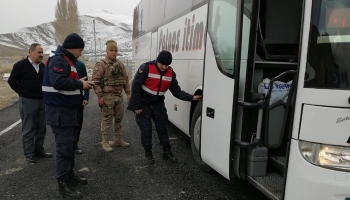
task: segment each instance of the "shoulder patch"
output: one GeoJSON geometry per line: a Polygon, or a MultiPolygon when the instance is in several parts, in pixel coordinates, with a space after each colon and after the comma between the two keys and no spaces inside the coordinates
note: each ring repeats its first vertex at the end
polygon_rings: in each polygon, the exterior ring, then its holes
{"type": "Polygon", "coordinates": [[[63,72],[63,68],[58,67],[54,66],[53,70],[57,72],[63,72]]]}
{"type": "Polygon", "coordinates": [[[138,71],[139,73],[143,73],[143,72],[139,67],[138,71]]]}

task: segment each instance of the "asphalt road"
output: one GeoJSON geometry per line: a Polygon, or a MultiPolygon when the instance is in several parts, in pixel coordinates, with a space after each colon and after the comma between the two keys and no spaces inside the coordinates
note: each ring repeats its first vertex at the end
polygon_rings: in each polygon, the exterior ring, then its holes
{"type": "MultiPolygon", "coordinates": [[[[158,138],[154,136],[154,156],[157,164],[150,165],[145,161],[143,148],[140,143],[140,133],[132,112],[126,112],[122,123],[122,132],[124,140],[130,143],[132,147],[124,148],[114,148],[113,152],[105,153],[98,142],[101,141],[100,129],[100,114],[96,96],[92,91],[90,97],[90,104],[86,107],[84,123],[79,145],[83,151],[83,155],[76,155],[76,161],[75,172],[79,175],[87,178],[89,182],[87,186],[80,186],[76,188],[84,194],[84,199],[141,199],[217,199],[259,200],[267,199],[261,192],[246,182],[238,180],[228,180],[217,173],[205,173],[196,166],[192,158],[191,149],[186,146],[186,135],[170,123],[168,125],[174,155],[178,158],[179,162],[175,164],[162,160],[162,150],[158,143],[158,138]]],[[[56,196],[57,184],[55,179],[53,158],[43,158],[34,164],[27,163],[23,154],[21,140],[21,122],[4,134],[5,129],[19,120],[18,106],[16,102],[15,104],[0,111],[0,200],[13,199],[19,200],[26,199],[61,199],[56,196]]],[[[54,137],[48,125],[44,147],[49,152],[54,152],[54,137]]]]}

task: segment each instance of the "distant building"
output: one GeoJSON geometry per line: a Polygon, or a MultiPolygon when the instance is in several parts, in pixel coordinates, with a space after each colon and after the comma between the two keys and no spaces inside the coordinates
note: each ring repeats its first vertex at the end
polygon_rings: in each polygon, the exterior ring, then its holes
{"type": "Polygon", "coordinates": [[[10,73],[4,73],[2,77],[3,80],[6,81],[9,79],[10,73]]]}

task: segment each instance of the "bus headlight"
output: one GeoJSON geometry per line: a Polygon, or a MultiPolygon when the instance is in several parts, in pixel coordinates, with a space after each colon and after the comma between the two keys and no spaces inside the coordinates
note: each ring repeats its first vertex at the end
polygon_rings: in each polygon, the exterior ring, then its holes
{"type": "Polygon", "coordinates": [[[323,144],[319,144],[303,141],[299,141],[299,149],[304,159],[313,164],[321,167],[330,168],[337,170],[344,171],[350,171],[350,147],[343,147],[323,144]]]}

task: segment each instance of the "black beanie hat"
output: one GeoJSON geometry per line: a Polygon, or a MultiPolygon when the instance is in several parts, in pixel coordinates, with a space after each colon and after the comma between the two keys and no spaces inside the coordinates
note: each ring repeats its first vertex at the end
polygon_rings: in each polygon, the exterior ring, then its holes
{"type": "Polygon", "coordinates": [[[85,45],[85,44],[83,40],[79,35],[75,33],[72,33],[68,35],[65,39],[62,45],[65,49],[83,49],[85,45]]]}
{"type": "Polygon", "coordinates": [[[164,50],[162,51],[158,54],[157,61],[158,62],[164,65],[170,65],[172,62],[172,54],[169,52],[164,50]]]}

